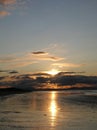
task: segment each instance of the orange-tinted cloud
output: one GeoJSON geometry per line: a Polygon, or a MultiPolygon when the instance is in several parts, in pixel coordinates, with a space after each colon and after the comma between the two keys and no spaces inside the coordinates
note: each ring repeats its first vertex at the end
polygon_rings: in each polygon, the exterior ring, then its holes
{"type": "Polygon", "coordinates": [[[79,67],[84,65],[85,64],[80,64],[68,63],[55,63],[51,65],[59,67],[61,68],[64,67],[73,67],[74,68],[79,67]]]}
{"type": "Polygon", "coordinates": [[[35,59],[39,61],[39,60],[44,61],[59,61],[63,59],[64,58],[53,56],[48,55],[46,56],[42,56],[34,57],[35,59]]]}
{"type": "Polygon", "coordinates": [[[51,65],[57,67],[61,68],[65,67],[70,68],[75,68],[83,66],[85,64],[78,64],[65,62],[61,62],[65,59],[64,58],[53,55],[47,52],[41,51],[35,51],[37,52],[26,53],[22,54],[24,53],[14,55],[4,56],[0,57],[0,65],[3,69],[7,68],[8,69],[12,67],[13,68],[25,67],[30,65],[32,64],[41,63],[42,60],[43,64],[44,64],[45,60],[46,61],[50,62],[51,65]]]}
{"type": "Polygon", "coordinates": [[[0,57],[0,63],[1,67],[3,67],[4,69],[4,67],[8,69],[14,68],[18,68],[28,66],[28,65],[36,63],[34,59],[33,61],[28,55],[24,54],[23,55],[21,54],[19,55],[12,55],[4,56],[0,57]]]}
{"type": "MultiPolygon", "coordinates": [[[[31,0],[0,0],[0,6],[2,10],[1,11],[0,16],[3,16],[1,17],[6,16],[10,14],[9,12],[13,13],[12,12],[12,11],[17,9],[17,11],[19,7],[20,8],[24,9],[27,5],[27,3],[31,0]]],[[[24,10],[23,9],[23,11],[24,11],[24,10]]]]}
{"type": "Polygon", "coordinates": [[[11,5],[16,3],[16,0],[0,0],[0,4],[5,5],[11,5]]]}
{"type": "Polygon", "coordinates": [[[24,67],[35,63],[37,62],[31,61],[24,61],[20,62],[21,61],[13,63],[7,68],[11,68],[9,69],[14,68],[19,68],[24,67]]]}
{"type": "Polygon", "coordinates": [[[5,7],[4,6],[8,7],[10,10],[10,6],[14,5],[16,2],[16,0],[0,0],[0,5],[2,6],[2,10],[0,12],[0,17],[4,17],[10,15],[9,11],[5,10],[5,7]]]}
{"type": "Polygon", "coordinates": [[[42,61],[46,61],[50,62],[48,61],[52,62],[50,61],[54,62],[62,60],[63,58],[57,56],[53,56],[53,55],[46,52],[38,51],[37,52],[29,53],[13,54],[15,55],[11,54],[13,55],[1,56],[0,57],[0,67],[3,69],[8,68],[6,69],[14,68],[25,67],[32,64],[39,63],[42,61]]]}
{"type": "Polygon", "coordinates": [[[10,13],[6,11],[0,11],[0,17],[4,17],[5,16],[10,15],[10,13]]]}
{"type": "MultiPolygon", "coordinates": [[[[21,90],[21,89],[26,90],[31,90],[40,89],[38,90],[47,89],[75,89],[73,90],[77,89],[81,89],[79,88],[86,89],[96,89],[97,91],[97,76],[93,76],[77,75],[64,75],[64,72],[63,74],[51,77],[49,77],[51,76],[44,73],[42,74],[43,73],[31,74],[17,74],[16,72],[16,76],[14,73],[14,76],[10,76],[4,77],[5,76],[0,77],[0,88],[5,86],[5,87],[10,86],[8,87],[13,87],[17,88],[21,90]]],[[[14,72],[16,71],[11,71],[14,72]]]]}

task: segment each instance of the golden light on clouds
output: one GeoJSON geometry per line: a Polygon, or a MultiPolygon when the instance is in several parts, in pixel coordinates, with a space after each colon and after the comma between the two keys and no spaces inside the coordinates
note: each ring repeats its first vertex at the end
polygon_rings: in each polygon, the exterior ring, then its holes
{"type": "Polygon", "coordinates": [[[56,66],[61,68],[64,67],[69,67],[76,68],[84,65],[86,64],[81,64],[69,63],[54,63],[51,65],[56,66]]]}
{"type": "Polygon", "coordinates": [[[4,5],[8,5],[11,4],[9,5],[16,3],[16,0],[0,0],[0,3],[4,5]]]}

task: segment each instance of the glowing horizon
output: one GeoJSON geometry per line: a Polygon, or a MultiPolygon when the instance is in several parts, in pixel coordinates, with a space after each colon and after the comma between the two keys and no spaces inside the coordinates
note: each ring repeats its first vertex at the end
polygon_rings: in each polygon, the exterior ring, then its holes
{"type": "Polygon", "coordinates": [[[44,72],[53,76],[59,73],[60,71],[56,69],[52,69],[48,71],[46,71],[44,72]]]}

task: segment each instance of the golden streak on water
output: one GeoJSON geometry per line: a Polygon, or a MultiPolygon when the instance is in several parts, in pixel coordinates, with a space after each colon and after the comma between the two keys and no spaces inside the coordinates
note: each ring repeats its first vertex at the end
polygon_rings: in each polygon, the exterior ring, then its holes
{"type": "Polygon", "coordinates": [[[57,109],[56,100],[55,101],[56,97],[56,92],[52,92],[51,95],[51,101],[50,106],[51,120],[51,126],[55,126],[56,117],[57,113],[57,109]]]}

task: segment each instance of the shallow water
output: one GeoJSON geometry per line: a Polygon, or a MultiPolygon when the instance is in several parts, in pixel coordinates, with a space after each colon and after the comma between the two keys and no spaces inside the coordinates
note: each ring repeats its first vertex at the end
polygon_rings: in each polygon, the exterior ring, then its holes
{"type": "Polygon", "coordinates": [[[9,96],[4,97],[0,97],[0,130],[89,130],[94,129],[92,130],[97,130],[97,97],[96,93],[97,91],[87,91],[88,92],[82,91],[55,91],[57,92],[52,91],[48,91],[42,92],[43,91],[39,91],[37,92],[33,92],[21,94],[17,94],[9,96]]]}

